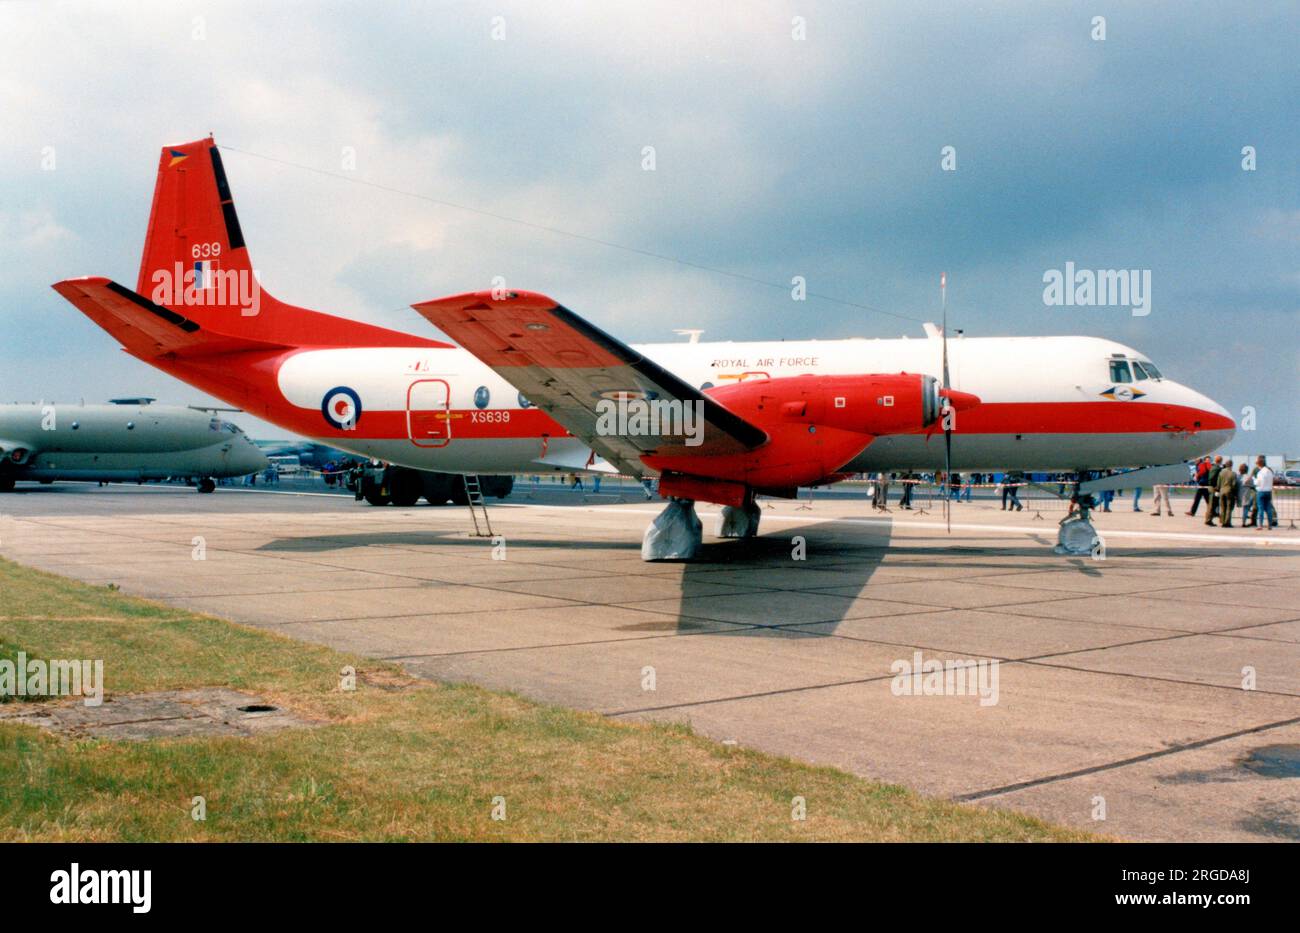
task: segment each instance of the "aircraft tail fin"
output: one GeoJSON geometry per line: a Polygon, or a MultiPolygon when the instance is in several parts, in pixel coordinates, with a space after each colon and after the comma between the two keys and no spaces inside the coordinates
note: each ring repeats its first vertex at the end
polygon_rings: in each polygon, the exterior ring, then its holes
{"type": "Polygon", "coordinates": [[[217,306],[252,302],[253,270],[234,205],[219,150],[210,138],[163,149],[160,157],[153,200],[136,291],[160,305],[196,304],[198,299],[210,299],[217,306]],[[238,279],[244,279],[242,295],[238,279]],[[224,285],[219,294],[207,294],[216,290],[224,285]],[[187,288],[191,293],[185,302],[187,288]]]}
{"type": "Polygon", "coordinates": [[[220,152],[212,137],[161,149],[154,195],[136,291],[152,305],[174,311],[201,328],[203,333],[284,346],[448,346],[436,341],[279,302],[262,288],[245,243],[220,152]]]}

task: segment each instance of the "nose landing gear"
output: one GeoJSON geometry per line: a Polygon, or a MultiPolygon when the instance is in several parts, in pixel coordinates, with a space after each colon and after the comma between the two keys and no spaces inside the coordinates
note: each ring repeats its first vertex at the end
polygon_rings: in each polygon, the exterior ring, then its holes
{"type": "Polygon", "coordinates": [[[1097,505],[1091,495],[1086,494],[1076,497],[1077,512],[1061,520],[1057,544],[1054,549],[1056,554],[1088,556],[1092,554],[1098,540],[1098,536],[1089,519],[1091,511],[1097,505]]]}

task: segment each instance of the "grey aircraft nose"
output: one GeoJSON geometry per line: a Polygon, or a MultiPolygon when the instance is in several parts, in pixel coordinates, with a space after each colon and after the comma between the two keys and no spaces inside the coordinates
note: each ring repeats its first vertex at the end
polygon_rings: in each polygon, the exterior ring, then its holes
{"type": "Polygon", "coordinates": [[[259,448],[251,443],[236,441],[229,452],[224,456],[229,469],[233,475],[240,476],[262,471],[269,466],[269,461],[259,448]]]}

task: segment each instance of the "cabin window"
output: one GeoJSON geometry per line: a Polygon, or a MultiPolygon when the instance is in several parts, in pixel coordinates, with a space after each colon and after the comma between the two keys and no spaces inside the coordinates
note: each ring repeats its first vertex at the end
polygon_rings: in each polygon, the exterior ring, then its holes
{"type": "Polygon", "coordinates": [[[1130,383],[1133,381],[1128,362],[1124,360],[1110,360],[1110,380],[1114,383],[1130,383]]]}

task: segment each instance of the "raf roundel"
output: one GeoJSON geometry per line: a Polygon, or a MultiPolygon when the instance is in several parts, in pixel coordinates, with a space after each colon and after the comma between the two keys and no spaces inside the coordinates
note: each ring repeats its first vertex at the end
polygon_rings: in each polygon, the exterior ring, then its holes
{"type": "Polygon", "coordinates": [[[354,429],[362,413],[362,405],[358,394],[351,387],[339,386],[328,391],[323,398],[321,410],[326,421],[333,427],[340,430],[349,430],[354,429]]]}

